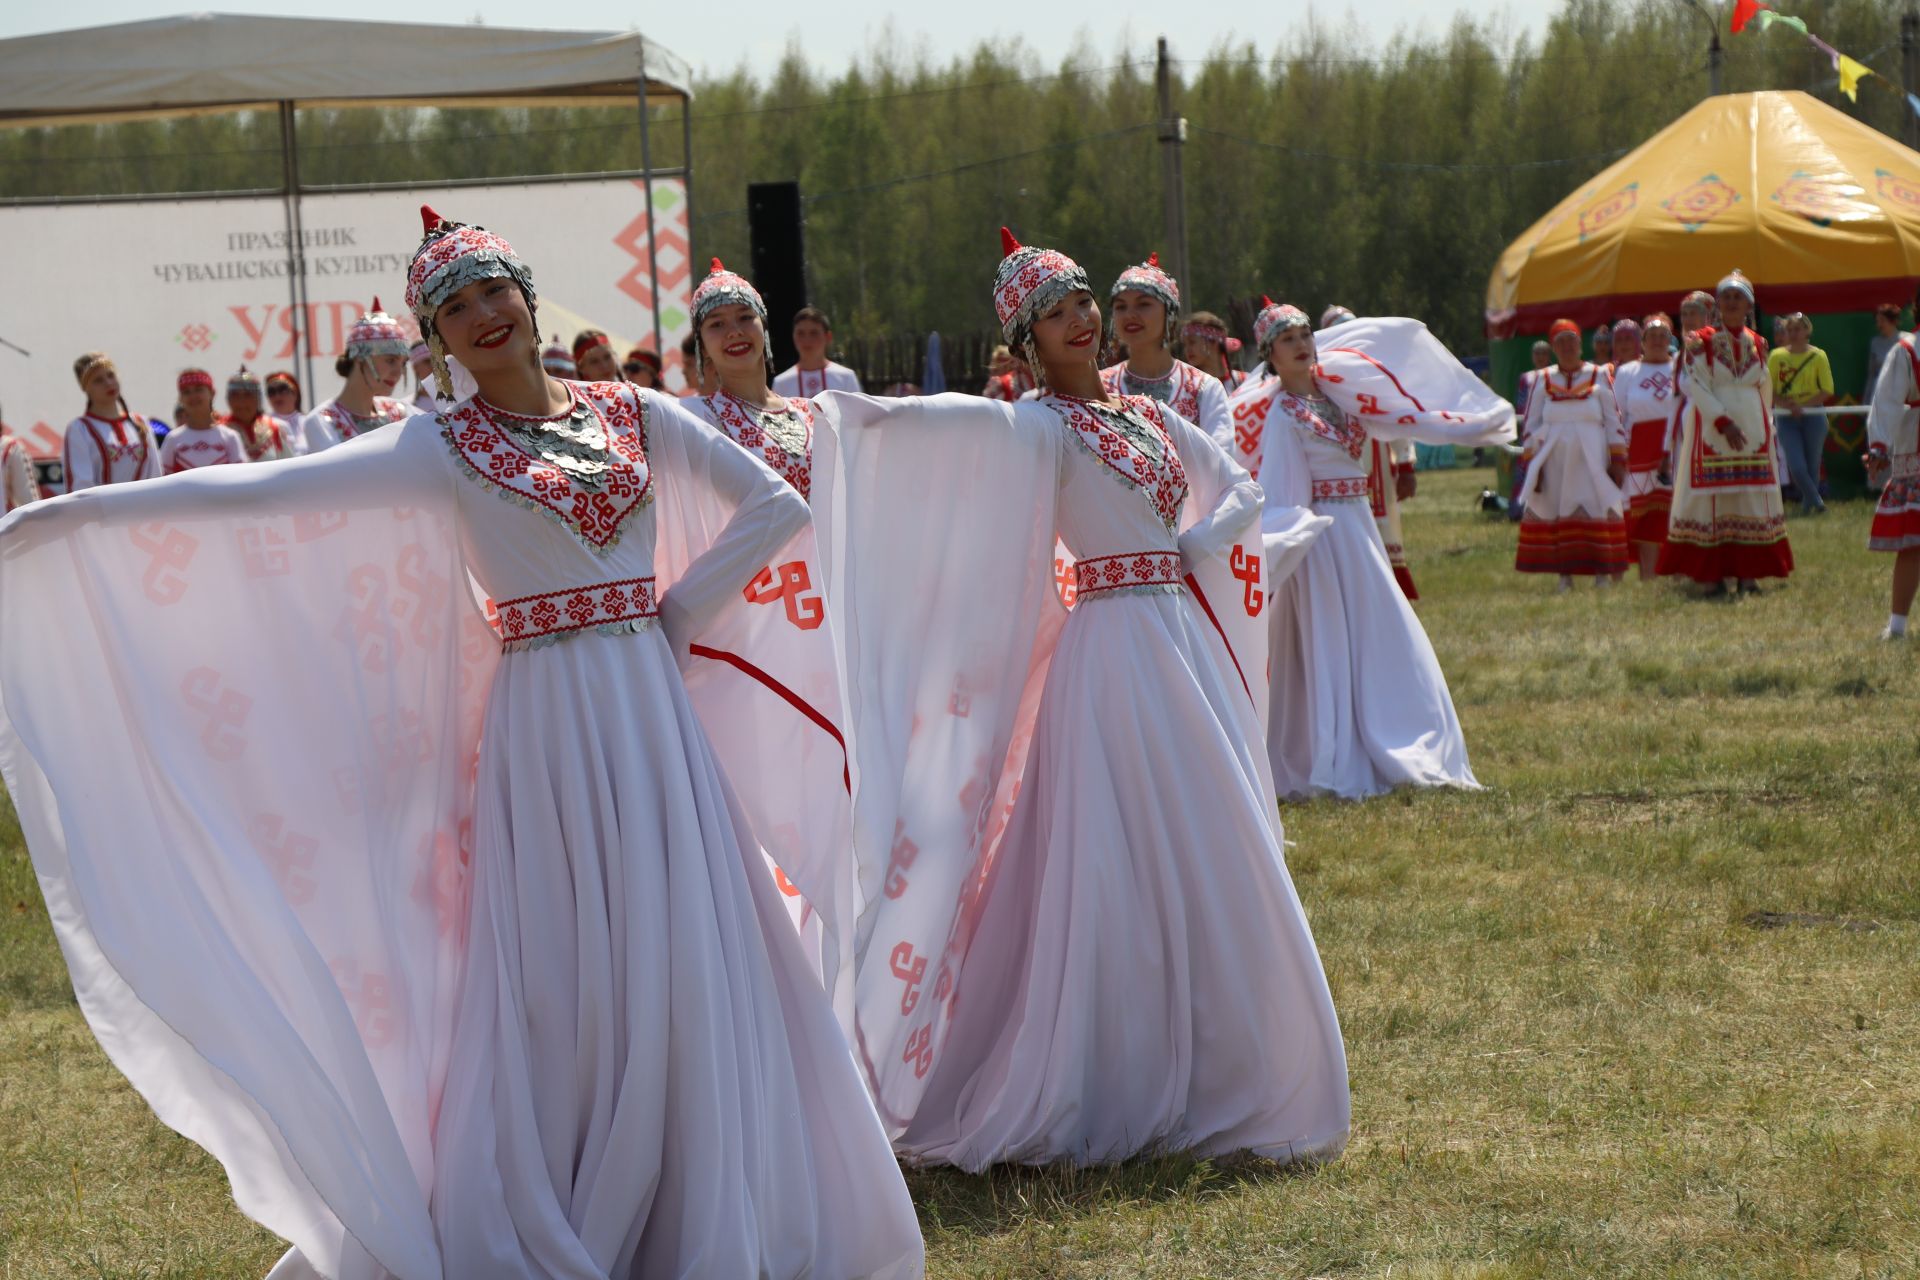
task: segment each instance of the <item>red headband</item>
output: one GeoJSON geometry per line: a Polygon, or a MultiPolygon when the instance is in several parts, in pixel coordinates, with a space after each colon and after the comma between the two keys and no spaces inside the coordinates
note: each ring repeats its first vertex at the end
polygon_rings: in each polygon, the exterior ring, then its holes
{"type": "Polygon", "coordinates": [[[1566,319],[1562,319],[1554,321],[1548,331],[1549,342],[1562,333],[1571,333],[1577,336],[1581,334],[1580,328],[1573,321],[1566,319]]]}
{"type": "Polygon", "coordinates": [[[610,338],[602,332],[601,334],[582,334],[575,339],[572,346],[572,355],[577,362],[583,353],[596,347],[604,346],[611,347],[610,338]]]}
{"type": "Polygon", "coordinates": [[[213,377],[209,372],[199,369],[189,369],[180,373],[177,380],[177,390],[182,393],[194,387],[203,387],[211,391],[215,385],[213,377]]]}

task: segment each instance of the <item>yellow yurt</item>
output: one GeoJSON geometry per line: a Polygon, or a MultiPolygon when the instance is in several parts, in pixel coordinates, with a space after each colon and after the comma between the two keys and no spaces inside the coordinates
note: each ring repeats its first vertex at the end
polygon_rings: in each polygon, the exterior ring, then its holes
{"type": "Polygon", "coordinates": [[[1870,310],[1881,301],[1908,301],[1920,272],[1920,154],[1801,91],[1722,95],[1706,100],[1570,195],[1508,247],[1491,274],[1486,307],[1490,337],[1542,334],[1554,319],[1565,315],[1588,328],[1610,319],[1675,308],[1682,293],[1709,287],[1730,268],[1739,267],[1756,283],[1761,307],[1770,313],[1870,310]]]}

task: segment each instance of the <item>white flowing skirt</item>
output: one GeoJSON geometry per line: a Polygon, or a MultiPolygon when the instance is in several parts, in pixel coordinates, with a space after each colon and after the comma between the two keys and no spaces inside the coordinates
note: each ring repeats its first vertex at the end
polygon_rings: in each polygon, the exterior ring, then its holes
{"type": "Polygon", "coordinates": [[[1268,746],[1275,782],[1282,796],[1295,798],[1324,794],[1355,798],[1382,793],[1401,785],[1477,787],[1445,678],[1424,629],[1396,583],[1373,517],[1362,502],[1335,502],[1315,507],[1334,522],[1309,549],[1303,564],[1276,589],[1270,616],[1271,709],[1268,746]]]}
{"type": "Polygon", "coordinates": [[[667,642],[654,630],[637,636],[588,635],[503,659],[490,697],[479,763],[471,937],[446,1090],[438,1114],[431,1207],[447,1280],[630,1280],[918,1276],[923,1246],[904,1183],[839,1030],[762,863],[739,836],[746,827],[690,707],[667,642]]]}
{"type": "Polygon", "coordinates": [[[1112,1161],[1151,1149],[1220,1153],[1247,1150],[1282,1159],[1332,1156],[1344,1146],[1350,1121],[1344,1050],[1326,979],[1284,860],[1246,696],[1237,678],[1217,670],[1189,596],[1153,593],[1088,601],[1072,613],[1051,664],[1018,804],[955,995],[954,1021],[916,1116],[896,1145],[910,1159],[977,1170],[999,1162],[1112,1161]]]}

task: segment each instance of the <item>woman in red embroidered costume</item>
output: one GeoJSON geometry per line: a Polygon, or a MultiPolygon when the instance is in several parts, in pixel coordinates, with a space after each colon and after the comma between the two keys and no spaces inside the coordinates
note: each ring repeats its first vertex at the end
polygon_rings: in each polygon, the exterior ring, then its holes
{"type": "MultiPolygon", "coordinates": [[[[1642,581],[1655,577],[1660,544],[1664,543],[1672,492],[1668,475],[1667,439],[1675,407],[1677,360],[1672,351],[1673,323],[1664,313],[1648,316],[1643,329],[1636,327],[1633,337],[1641,344],[1638,357],[1615,366],[1612,382],[1616,405],[1628,436],[1627,469],[1625,486],[1627,535],[1642,581]]],[[[1620,325],[1615,328],[1617,350],[1622,342],[1620,325]]]]}
{"type": "Polygon", "coordinates": [[[443,392],[456,356],[479,384],[479,394],[320,453],[265,467],[222,467],[33,506],[1,523],[0,601],[33,592],[58,625],[34,626],[0,607],[0,758],[91,1025],[159,1115],[223,1161],[242,1209],[293,1242],[278,1277],[564,1280],[666,1276],[918,1276],[922,1243],[903,1181],[840,1031],[761,859],[768,849],[821,910],[838,909],[828,878],[845,862],[849,824],[828,631],[795,629],[777,592],[756,604],[750,585],[807,525],[806,504],[765,467],[669,399],[617,383],[559,384],[540,371],[531,274],[501,237],[424,212],[429,231],[408,272],[408,303],[428,337],[443,392]],[[106,653],[107,681],[46,682],[41,664],[75,648],[106,653]],[[134,769],[147,783],[103,806],[92,797],[100,769],[134,769]],[[493,597],[491,630],[469,583],[493,597]]]}
{"type": "Polygon", "coordinates": [[[1126,268],[1109,289],[1112,338],[1127,348],[1127,361],[1101,371],[1102,385],[1109,396],[1149,396],[1210,435],[1217,435],[1227,424],[1226,391],[1219,379],[1173,355],[1173,336],[1179,332],[1180,298],[1178,283],[1160,267],[1155,253],[1144,263],[1126,268]]]}
{"type": "Polygon", "coordinates": [[[1911,335],[1901,335],[1880,366],[1868,420],[1869,447],[1864,458],[1870,479],[1883,485],[1871,525],[1868,549],[1894,555],[1890,617],[1882,638],[1903,640],[1908,633],[1908,616],[1920,582],[1920,358],[1911,335]]]}
{"type": "Polygon", "coordinates": [[[261,378],[243,365],[228,381],[226,395],[228,412],[221,420],[236,432],[244,443],[249,461],[276,461],[298,456],[298,437],[292,421],[263,410],[261,378]]]}
{"type": "Polygon", "coordinates": [[[317,406],[298,426],[298,452],[317,452],[407,418],[416,410],[393,394],[406,371],[411,343],[399,321],[385,313],[377,296],[368,312],[360,316],[350,329],[334,369],[346,381],[337,395],[317,406]]]}
{"type": "Polygon", "coordinates": [[[1267,618],[1271,682],[1267,745],[1277,789],[1282,796],[1335,795],[1355,799],[1407,785],[1477,787],[1446,681],[1424,629],[1394,576],[1370,505],[1369,449],[1412,437],[1466,445],[1497,443],[1513,438],[1513,410],[1460,364],[1418,322],[1397,318],[1356,319],[1331,330],[1340,345],[1321,348],[1304,312],[1268,301],[1255,322],[1256,343],[1275,377],[1243,389],[1232,401],[1231,452],[1259,478],[1265,492],[1269,558],[1276,554],[1276,535],[1296,525],[1301,508],[1330,525],[1289,576],[1278,573],[1267,618]]]}
{"type": "MultiPolygon", "coordinates": [[[[1420,598],[1406,559],[1400,504],[1417,494],[1416,451],[1412,438],[1384,439],[1370,436],[1367,461],[1368,500],[1396,581],[1409,602],[1420,598]]],[[[1345,306],[1333,305],[1323,310],[1318,329],[1323,333],[1357,319],[1355,314],[1345,306]]],[[[1330,334],[1319,342],[1334,348],[1343,340],[1340,334],[1330,334]]]]}
{"type": "Polygon", "coordinates": [[[234,465],[248,461],[243,441],[234,430],[218,421],[213,408],[214,380],[209,372],[198,368],[183,370],[177,380],[177,393],[182,412],[182,419],[161,444],[162,470],[170,475],[208,465],[234,465]]]}
{"type": "Polygon", "coordinates": [[[1148,397],[1106,395],[1097,365],[1102,315],[1082,269],[1060,253],[1017,245],[1007,234],[994,297],[1006,338],[1045,379],[1037,401],[1006,405],[960,394],[891,402],[826,392],[815,450],[814,503],[824,562],[840,568],[828,599],[845,633],[857,730],[860,838],[892,852],[861,924],[857,1044],[899,1151],[910,1161],[978,1169],[997,1163],[1104,1162],[1159,1148],[1320,1159],[1342,1149],[1350,1121],[1345,1062],[1332,1001],[1284,859],[1252,690],[1265,662],[1228,635],[1259,642],[1258,487],[1196,428],[1148,397]],[[1081,558],[1066,569],[1079,591],[1069,617],[1055,588],[1055,533],[1081,558]]]}
{"type": "Polygon", "coordinates": [[[693,293],[691,308],[696,361],[702,368],[701,381],[716,377],[720,387],[710,395],[687,401],[688,406],[768,465],[804,497],[810,497],[814,412],[809,400],[780,394],[770,388],[771,362],[766,333],[767,314],[764,300],[751,283],[713,258],[709,275],[693,293]]]}
{"type": "Polygon", "coordinates": [[[1685,575],[1719,593],[1734,583],[1741,592],[1756,590],[1758,578],[1789,576],[1793,566],[1776,470],[1770,379],[1765,341],[1747,326],[1754,302],[1751,282],[1736,269],[1715,289],[1721,323],[1702,328],[1688,338],[1683,355],[1685,404],[1672,463],[1674,487],[1666,541],[1657,560],[1658,573],[1685,575]]]}
{"type": "Polygon", "coordinates": [[[1548,331],[1558,363],[1543,373],[1529,401],[1524,437],[1527,478],[1519,499],[1523,507],[1515,569],[1524,573],[1558,574],[1558,590],[1567,592],[1576,576],[1593,576],[1602,587],[1612,585],[1624,575],[1627,565],[1626,497],[1621,487],[1626,475],[1627,441],[1606,371],[1581,358],[1579,329],[1571,320],[1557,320],[1548,331]]]}
{"type": "Polygon", "coordinates": [[[1181,330],[1183,359],[1221,382],[1223,388],[1229,395],[1247,381],[1247,371],[1234,368],[1228,358],[1243,349],[1240,339],[1230,336],[1225,322],[1213,312],[1201,311],[1188,316],[1181,330]]]}
{"type": "Polygon", "coordinates": [[[154,477],[160,474],[160,450],[150,423],[127,408],[112,360],[102,352],[89,352],[75,360],[75,377],[87,397],[86,411],[66,427],[62,454],[67,492],[75,492],[89,488],[154,477]]]}

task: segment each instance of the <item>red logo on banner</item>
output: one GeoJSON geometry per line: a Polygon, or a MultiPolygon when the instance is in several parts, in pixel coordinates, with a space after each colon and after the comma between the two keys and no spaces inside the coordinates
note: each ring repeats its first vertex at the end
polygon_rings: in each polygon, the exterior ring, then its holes
{"type": "Polygon", "coordinates": [[[177,339],[187,351],[199,351],[209,349],[212,344],[212,333],[208,325],[191,323],[183,327],[177,339]]]}

